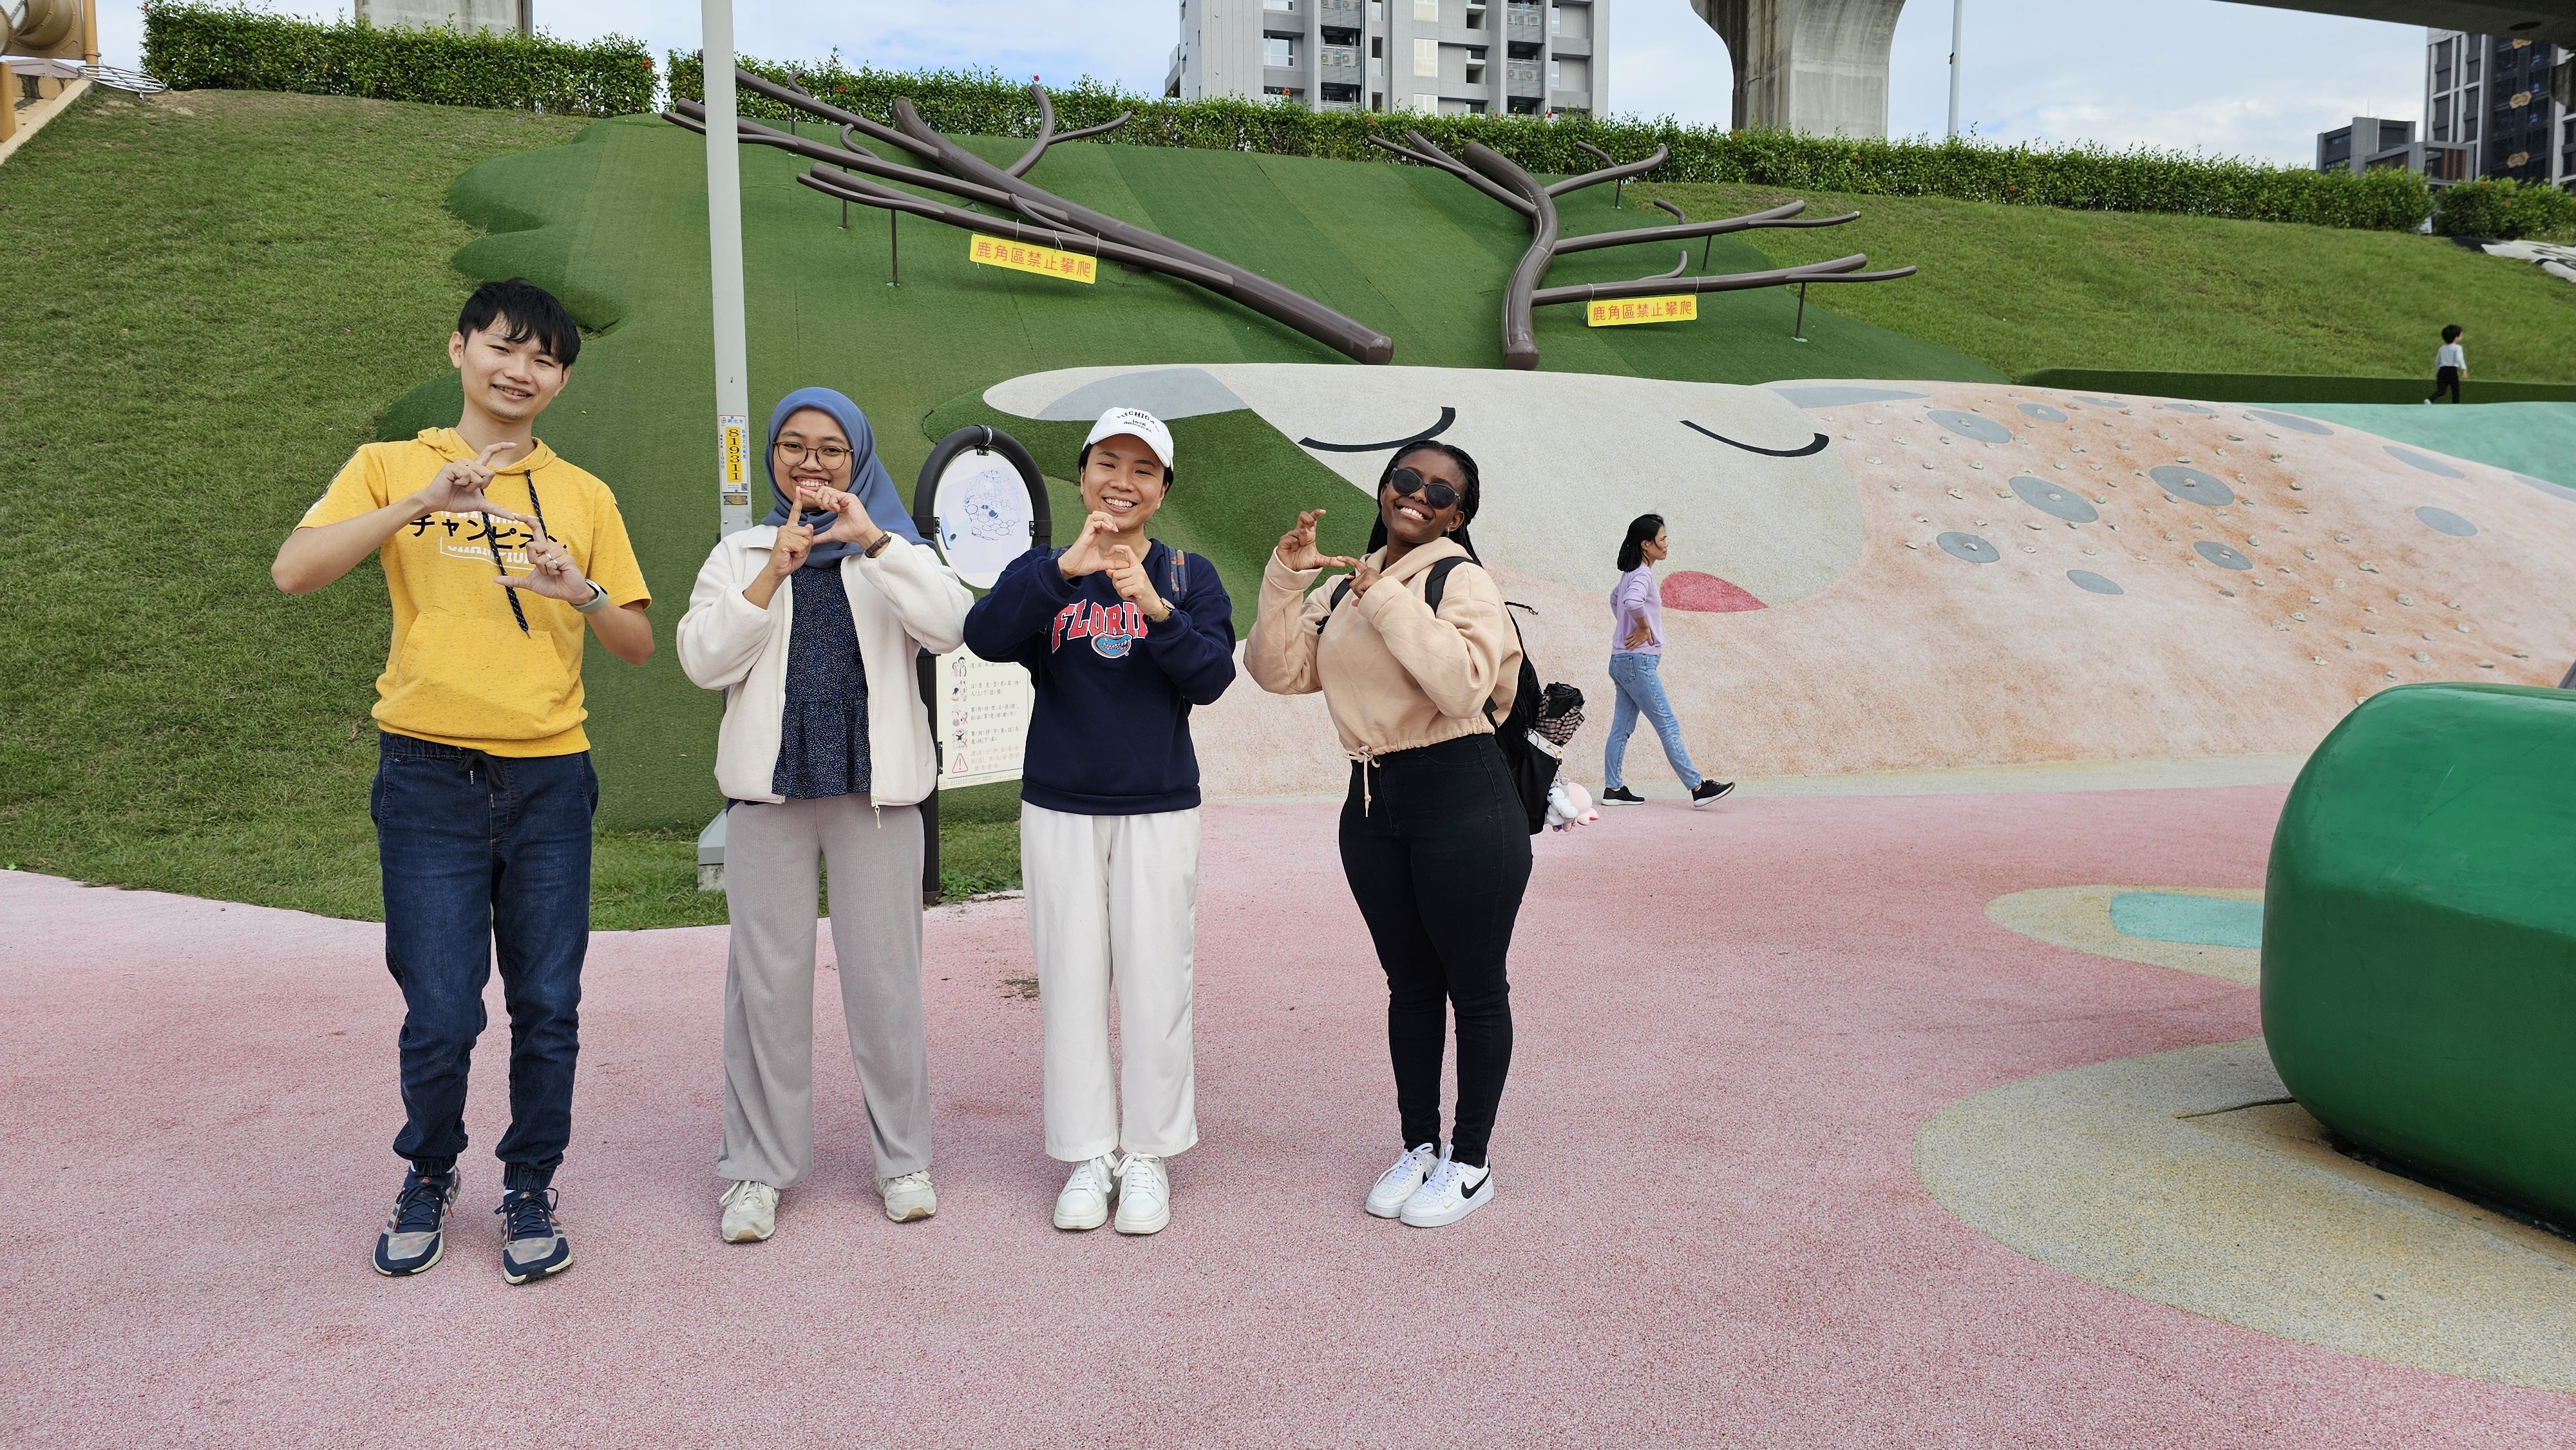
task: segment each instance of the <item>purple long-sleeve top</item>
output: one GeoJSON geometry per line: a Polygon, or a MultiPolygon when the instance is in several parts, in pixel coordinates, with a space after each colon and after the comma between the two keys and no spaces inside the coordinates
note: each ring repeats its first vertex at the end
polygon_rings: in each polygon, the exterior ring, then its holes
{"type": "Polygon", "coordinates": [[[1614,628],[1612,638],[1612,653],[1633,653],[1660,654],[1663,642],[1660,629],[1660,596],[1649,564],[1642,565],[1621,575],[1613,590],[1614,628]],[[1636,625],[1642,621],[1649,636],[1642,644],[1632,647],[1626,643],[1636,625]]]}

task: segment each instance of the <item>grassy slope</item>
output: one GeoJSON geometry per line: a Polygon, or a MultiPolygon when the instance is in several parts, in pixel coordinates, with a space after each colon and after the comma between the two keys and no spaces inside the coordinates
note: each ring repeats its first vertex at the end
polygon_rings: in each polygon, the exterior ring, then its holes
{"type": "MultiPolygon", "coordinates": [[[[0,864],[359,918],[379,911],[367,792],[375,756],[369,709],[389,627],[381,576],[371,560],[338,586],[297,600],[278,595],[265,574],[278,540],[370,429],[384,402],[442,363],[441,341],[467,288],[448,260],[477,233],[444,206],[452,180],[479,160],[570,140],[585,123],[520,114],[222,91],[175,96],[156,106],[84,101],[0,167],[0,251],[32,286],[0,318],[0,529],[16,541],[0,589],[0,864]]],[[[595,913],[603,928],[721,919],[722,899],[693,891],[693,830],[601,835],[595,913]]],[[[1014,859],[981,795],[950,810],[980,890],[1014,859]]],[[[661,575],[665,648],[683,578],[661,575]]],[[[592,678],[624,668],[593,652],[592,678]]]]}
{"type": "Polygon", "coordinates": [[[1630,190],[1665,196],[1696,217],[1737,213],[1801,195],[1822,215],[1858,209],[1863,218],[1842,228],[1757,233],[1757,245],[1786,264],[1854,251],[1922,267],[1919,275],[1891,285],[1819,289],[1813,298],[1835,311],[1971,354],[2014,376],[2045,367],[2428,377],[2441,326],[2458,321],[2469,333],[2480,378],[2576,382],[2576,288],[2525,265],[2465,251],[2443,238],[2167,216],[2076,212],[1939,199],[1807,194],[1741,186],[1658,185],[1630,190]]]}
{"type": "MultiPolygon", "coordinates": [[[[788,390],[817,383],[840,387],[870,412],[885,461],[906,493],[930,445],[923,421],[939,405],[1025,371],[1092,364],[1258,361],[1342,363],[1341,355],[1189,286],[1109,267],[1092,287],[972,265],[963,232],[911,220],[901,230],[902,287],[889,287],[887,219],[859,208],[844,232],[837,204],[793,182],[806,163],[768,149],[747,149],[742,157],[754,423],[788,390]]],[[[617,486],[649,580],[673,601],[702,561],[713,523],[702,140],[649,117],[600,123],[569,147],[495,160],[462,178],[452,198],[458,212],[494,230],[459,254],[458,265],[476,276],[521,273],[561,290],[587,325],[604,328],[545,427],[549,443],[617,486]]],[[[1525,238],[1521,220],[1444,175],[1393,167],[1239,154],[1075,144],[1052,153],[1032,178],[1095,207],[1171,234],[1298,287],[1396,336],[1399,362],[1471,366],[1499,363],[1496,295],[1525,238]]],[[[1777,292],[1716,298],[1696,328],[1587,330],[1574,308],[1544,314],[1541,340],[1550,368],[1750,381],[1792,373],[1994,377],[1973,359],[1842,318],[1819,318],[1807,347],[1788,342],[1791,299],[1777,292]]],[[[600,672],[591,688],[608,820],[672,828],[705,818],[715,799],[707,768],[718,702],[687,684],[667,655],[642,672],[600,672]]],[[[1634,275],[1669,263],[1633,252],[1581,255],[1559,270],[1557,281],[1634,275]]],[[[452,381],[438,379],[388,412],[389,433],[453,414],[452,381]]],[[[1569,231],[1647,222],[1599,191],[1570,201],[1569,231]]],[[[1017,156],[1021,142],[974,142],[996,160],[1017,156]]],[[[1060,447],[1041,464],[1069,472],[1071,449],[1060,447]]],[[[1735,266],[1764,266],[1760,255],[1736,243],[1735,266]]]]}

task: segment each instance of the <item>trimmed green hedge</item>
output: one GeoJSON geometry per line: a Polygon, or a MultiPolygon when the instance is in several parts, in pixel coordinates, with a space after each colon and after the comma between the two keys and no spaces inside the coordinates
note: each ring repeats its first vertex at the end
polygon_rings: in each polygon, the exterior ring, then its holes
{"type": "MultiPolygon", "coordinates": [[[[2420,403],[2430,387],[2429,376],[2402,378],[2347,376],[2165,372],[2109,369],[2049,368],[2025,374],[2016,380],[2023,385],[2117,397],[2135,396],[2247,403],[2420,403]]],[[[2473,402],[2576,402],[2576,384],[2474,380],[2463,382],[2463,391],[2473,402]]]]}
{"type": "Polygon", "coordinates": [[[377,29],[359,22],[309,23],[232,5],[146,0],[144,68],[176,89],[244,89],[312,93],[559,114],[612,115],[650,111],[658,86],[650,53],[642,42],[614,35],[585,44],[511,33],[465,34],[449,30],[377,29]]]}
{"type": "Polygon", "coordinates": [[[2438,197],[2433,229],[2441,235],[2478,237],[2493,240],[2536,238],[2563,240],[2576,235],[2576,196],[2546,183],[2523,183],[2505,177],[2458,183],[2443,190],[2438,197]]]}
{"type": "MultiPolygon", "coordinates": [[[[1132,108],[1136,118],[1104,139],[1118,143],[1393,162],[1367,138],[1401,139],[1404,129],[1416,127],[1452,151],[1475,139],[1541,173],[1567,174],[1599,165],[1576,146],[1586,141],[1623,160],[1641,159],[1662,143],[1672,154],[1653,180],[1758,184],[1800,190],[1903,196],[1936,195],[1978,201],[2106,211],[2171,213],[2382,230],[2415,230],[2431,212],[2423,178],[2407,171],[2331,174],[2193,154],[2084,147],[2045,149],[1952,141],[1848,139],[1771,131],[1684,126],[1667,117],[1659,120],[1314,112],[1292,102],[1164,101],[1133,95],[1088,79],[1051,93],[1063,130],[1095,124],[1132,108]]],[[[1038,114],[1023,84],[989,71],[899,72],[845,68],[836,57],[816,66],[745,60],[746,67],[854,112],[890,120],[893,99],[909,95],[930,125],[950,134],[1034,136],[1038,114]]],[[[701,100],[704,68],[698,54],[670,55],[671,96],[701,100]]],[[[746,92],[743,114],[777,120],[786,108],[746,92]]]]}

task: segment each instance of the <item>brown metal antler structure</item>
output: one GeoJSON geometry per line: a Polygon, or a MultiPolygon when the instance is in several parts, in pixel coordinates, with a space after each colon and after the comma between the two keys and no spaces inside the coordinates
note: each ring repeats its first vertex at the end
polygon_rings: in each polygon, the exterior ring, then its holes
{"type": "MultiPolygon", "coordinates": [[[[1127,114],[1099,125],[1058,133],[1052,101],[1040,85],[1029,87],[1040,114],[1040,133],[1023,155],[1008,167],[996,167],[926,125],[908,97],[895,100],[892,127],[737,67],[737,84],[841,128],[838,144],[828,144],[746,120],[737,121],[740,141],[782,149],[820,163],[796,180],[833,198],[922,217],[961,229],[1092,255],[1190,282],[1316,339],[1366,364],[1390,361],[1394,343],[1382,333],[1236,264],[1063,199],[1024,179],[1055,143],[1108,132],[1125,123],[1127,114]],[[921,187],[993,209],[997,215],[970,211],[888,186],[886,181],[921,187]],[[854,138],[855,132],[914,157],[919,166],[890,161],[854,138]]],[[[682,100],[664,118],[703,135],[704,107],[682,100]]]]}
{"type": "Polygon", "coordinates": [[[1913,274],[1913,266],[1865,273],[1866,254],[1764,272],[1687,276],[1687,247],[1674,270],[1628,281],[1549,288],[1540,286],[1553,259],[1563,254],[1612,247],[1678,241],[1760,228],[1806,228],[1840,225],[1857,219],[1857,212],[1822,218],[1802,218],[1803,200],[1734,218],[1562,237],[1555,198],[1566,193],[1652,171],[1669,157],[1663,146],[1642,161],[1620,164],[1594,146],[1581,147],[1610,165],[1547,185],[1520,165],[1481,143],[1471,142],[1454,157],[1416,130],[1406,131],[1407,146],[1372,136],[1371,142],[1407,159],[1445,171],[1529,219],[1533,239],[1506,287],[1501,321],[1506,366],[1527,371],[1538,364],[1532,309],[1582,301],[1683,292],[1727,291],[1806,283],[1884,281],[1913,274]]]}

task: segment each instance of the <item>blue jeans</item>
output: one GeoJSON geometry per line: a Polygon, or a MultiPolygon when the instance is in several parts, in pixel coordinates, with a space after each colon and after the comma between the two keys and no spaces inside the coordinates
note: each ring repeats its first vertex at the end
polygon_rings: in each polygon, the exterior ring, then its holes
{"type": "Polygon", "coordinates": [[[510,1071],[511,1124],[496,1146],[507,1188],[543,1188],[549,1183],[569,1141],[582,969],[588,939],[592,824],[599,788],[587,753],[514,759],[380,732],[380,759],[370,809],[378,830],[386,921],[386,959],[407,1004],[399,1041],[401,1087],[407,1118],[393,1149],[428,1173],[447,1171],[467,1144],[463,1121],[472,1051],[487,1021],[483,997],[496,947],[511,1030],[510,1071]]]}
{"type": "Polygon", "coordinates": [[[1614,652],[1609,659],[1609,673],[1616,693],[1612,723],[1605,749],[1605,788],[1616,789],[1622,786],[1624,759],[1629,741],[1641,713],[1652,723],[1660,739],[1666,758],[1687,789],[1696,790],[1703,780],[1689,758],[1679,726],[1660,683],[1658,672],[1660,655],[1640,652],[1614,652]]]}

